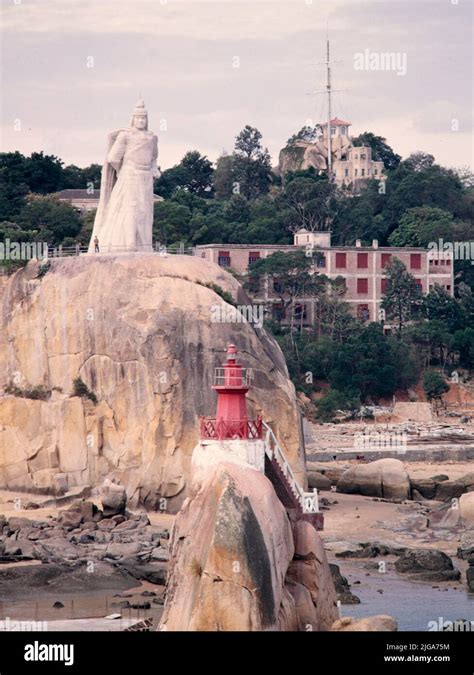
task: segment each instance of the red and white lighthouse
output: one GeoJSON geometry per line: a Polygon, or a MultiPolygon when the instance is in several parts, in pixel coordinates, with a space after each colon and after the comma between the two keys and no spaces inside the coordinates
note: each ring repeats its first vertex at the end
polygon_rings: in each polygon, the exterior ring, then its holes
{"type": "Polygon", "coordinates": [[[251,439],[262,438],[262,421],[260,417],[254,420],[248,420],[247,410],[246,395],[249,389],[251,378],[251,371],[237,362],[237,350],[235,344],[228,344],[226,364],[215,369],[213,389],[217,392],[218,397],[216,414],[216,418],[201,418],[201,439],[210,439],[228,440],[237,439],[251,439]]]}

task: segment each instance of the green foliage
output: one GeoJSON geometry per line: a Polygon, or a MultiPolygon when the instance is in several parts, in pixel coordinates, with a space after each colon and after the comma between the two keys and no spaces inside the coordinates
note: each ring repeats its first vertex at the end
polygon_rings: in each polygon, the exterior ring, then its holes
{"type": "Polygon", "coordinates": [[[223,299],[227,303],[236,306],[236,302],[233,297],[232,294],[226,291],[216,284],[211,282],[204,283],[199,281],[195,281],[200,285],[207,287],[213,291],[223,299]]]}
{"type": "Polygon", "coordinates": [[[356,137],[352,138],[353,145],[358,147],[363,146],[370,147],[372,150],[372,160],[377,161],[382,161],[386,170],[393,170],[398,166],[401,160],[401,156],[395,153],[391,147],[386,143],[386,139],[382,137],[374,135],[372,132],[365,132],[356,137]]]}
{"type": "Polygon", "coordinates": [[[401,218],[398,226],[392,233],[388,239],[389,244],[392,246],[426,247],[429,243],[444,237],[450,238],[450,233],[452,233],[453,217],[450,213],[437,207],[424,206],[407,209],[401,218]]]}
{"type": "Polygon", "coordinates": [[[443,394],[449,390],[449,386],[438,372],[431,370],[425,372],[423,380],[423,387],[426,395],[429,401],[436,399],[440,400],[443,394]]]}
{"type": "Polygon", "coordinates": [[[234,182],[238,184],[240,193],[247,199],[253,199],[268,192],[272,178],[270,156],[267,149],[263,147],[261,143],[262,135],[256,128],[246,125],[236,138],[234,154],[233,155],[233,174],[234,182]]]}
{"type": "Polygon", "coordinates": [[[401,260],[394,257],[385,269],[385,274],[387,278],[386,288],[381,305],[386,310],[387,318],[396,322],[399,337],[401,337],[403,328],[407,321],[414,316],[422,301],[422,293],[416,282],[414,277],[407,271],[405,266],[401,260]]]}
{"type": "Polygon", "coordinates": [[[79,233],[82,224],[80,216],[74,208],[52,196],[35,196],[22,208],[16,219],[20,228],[30,234],[31,239],[38,241],[46,241],[58,245],[67,237],[74,237],[79,233]]]}
{"type": "Polygon", "coordinates": [[[355,392],[340,391],[334,389],[330,389],[315,403],[316,411],[316,418],[323,422],[330,422],[334,420],[338,412],[356,412],[360,407],[360,401],[355,392]]]}
{"type": "Polygon", "coordinates": [[[73,396],[76,396],[90,399],[95,405],[97,402],[97,398],[95,393],[91,392],[87,386],[79,376],[73,382],[73,396]]]}
{"type": "Polygon", "coordinates": [[[36,400],[48,400],[51,395],[51,390],[47,389],[42,386],[38,386],[31,388],[24,389],[17,386],[10,382],[5,388],[5,392],[10,395],[22,398],[26,398],[36,400]]]}
{"type": "Polygon", "coordinates": [[[166,199],[172,196],[178,190],[182,190],[203,197],[207,197],[211,196],[212,190],[213,169],[212,164],[206,156],[202,156],[198,151],[188,151],[179,164],[167,170],[155,181],[154,186],[155,192],[166,199]]]}

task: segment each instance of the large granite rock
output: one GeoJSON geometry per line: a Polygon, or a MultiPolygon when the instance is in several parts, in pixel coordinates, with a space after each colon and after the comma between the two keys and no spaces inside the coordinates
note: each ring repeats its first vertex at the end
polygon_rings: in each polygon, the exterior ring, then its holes
{"type": "Polygon", "coordinates": [[[294,524],[294,535],[289,519],[270,482],[263,474],[253,469],[222,462],[210,468],[190,500],[186,501],[174,524],[171,540],[170,575],[168,580],[165,609],[160,626],[161,630],[208,631],[309,630],[324,630],[329,628],[337,617],[336,596],[322,542],[313,527],[306,523],[294,524]]]}
{"type": "Polygon", "coordinates": [[[400,460],[387,458],[378,460],[367,464],[356,464],[343,473],[337,484],[337,492],[388,498],[389,499],[407,499],[410,493],[410,482],[408,474],[400,460]]]}
{"type": "Polygon", "coordinates": [[[425,581],[444,581],[457,580],[461,577],[458,569],[454,568],[451,558],[442,551],[430,549],[407,549],[404,553],[395,563],[395,568],[398,573],[407,575],[414,580],[425,581]]]}
{"type": "Polygon", "coordinates": [[[130,254],[119,256],[85,256],[51,260],[49,270],[38,277],[38,263],[33,261],[3,284],[0,291],[0,486],[14,489],[47,490],[60,493],[79,485],[100,485],[105,477],[114,478],[126,487],[131,506],[141,503],[177,511],[183,500],[191,453],[198,436],[198,416],[215,414],[215,394],[211,389],[214,367],[222,364],[228,342],[235,342],[246,365],[254,370],[254,385],[249,395],[251,415],[261,413],[266,421],[273,423],[298,479],[304,482],[304,461],[298,407],[283,357],[275,341],[264,330],[246,323],[213,323],[211,307],[225,303],[217,292],[205,284],[214,284],[245,305],[249,300],[235,278],[221,268],[198,257],[150,254],[130,254]],[[5,395],[5,388],[11,383],[23,392],[42,386],[49,397],[45,400],[5,395]],[[86,396],[73,396],[73,381],[79,377],[97,398],[96,404],[86,396]]]}
{"type": "Polygon", "coordinates": [[[398,625],[396,620],[389,615],[377,615],[375,616],[367,617],[360,619],[355,619],[352,617],[344,617],[336,621],[331,628],[332,631],[341,632],[350,632],[354,631],[359,632],[394,632],[398,630],[398,625]]]}

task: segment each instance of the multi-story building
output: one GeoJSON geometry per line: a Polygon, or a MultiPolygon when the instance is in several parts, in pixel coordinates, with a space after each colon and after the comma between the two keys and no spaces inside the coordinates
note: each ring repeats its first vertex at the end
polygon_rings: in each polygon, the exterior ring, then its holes
{"type": "MultiPolygon", "coordinates": [[[[334,117],[331,121],[331,142],[333,158],[332,172],[337,185],[352,185],[355,192],[359,191],[370,179],[385,180],[384,165],[382,161],[372,161],[372,149],[368,146],[353,146],[349,131],[350,123],[334,117]]],[[[323,131],[322,142],[327,146],[327,123],[322,126],[323,131]]]]}
{"type": "MultiPolygon", "coordinates": [[[[315,256],[318,271],[332,279],[343,277],[346,291],[340,297],[348,303],[354,315],[366,321],[377,321],[381,319],[380,307],[387,282],[384,269],[393,257],[399,258],[413,276],[424,294],[428,293],[436,284],[442,286],[449,294],[453,295],[454,279],[452,257],[449,253],[436,253],[420,248],[379,247],[377,240],[372,241],[372,246],[362,246],[358,239],[355,246],[339,247],[331,246],[331,232],[309,232],[303,229],[294,234],[294,245],[224,244],[212,244],[196,246],[195,254],[224,268],[230,268],[240,274],[246,273],[251,263],[279,251],[289,252],[299,248],[318,251],[322,256],[315,256]]],[[[254,294],[255,302],[264,304],[273,309],[273,316],[281,316],[281,289],[271,287],[267,279],[254,294]]],[[[313,324],[315,315],[315,298],[308,297],[300,299],[294,310],[304,323],[313,324]]]]}

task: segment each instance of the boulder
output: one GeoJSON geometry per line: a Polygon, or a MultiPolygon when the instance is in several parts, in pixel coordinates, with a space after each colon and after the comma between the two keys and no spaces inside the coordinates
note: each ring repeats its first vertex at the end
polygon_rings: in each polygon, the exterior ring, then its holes
{"type": "Polygon", "coordinates": [[[23,528],[28,528],[32,527],[32,521],[26,518],[22,517],[13,517],[13,516],[8,519],[8,527],[11,532],[15,532],[23,528]]]}
{"type": "Polygon", "coordinates": [[[402,500],[409,498],[410,488],[410,483],[408,474],[402,462],[396,459],[386,458],[366,464],[356,464],[343,473],[337,484],[337,492],[356,494],[402,500]]]}
{"type": "Polygon", "coordinates": [[[339,566],[332,563],[330,565],[330,569],[335,587],[338,600],[343,604],[360,604],[360,599],[351,592],[350,585],[346,577],[341,574],[339,566]]]}
{"type": "Polygon", "coordinates": [[[454,568],[451,558],[442,551],[431,549],[407,549],[403,555],[395,562],[395,568],[398,573],[409,575],[413,580],[430,581],[440,581],[457,580],[461,577],[458,569],[454,568]]]}
{"type": "Polygon", "coordinates": [[[107,518],[116,515],[123,514],[125,511],[127,500],[126,490],[124,486],[117,484],[106,479],[101,488],[101,499],[103,510],[103,515],[107,518]]]}
{"type": "Polygon", "coordinates": [[[474,528],[474,492],[468,492],[460,496],[459,505],[459,509],[461,518],[463,523],[465,527],[470,528],[474,528]]]}
{"type": "Polygon", "coordinates": [[[460,538],[459,546],[457,550],[457,556],[462,559],[469,560],[471,556],[474,556],[474,529],[470,529],[472,530],[467,530],[461,533],[460,538]]]}
{"type": "Polygon", "coordinates": [[[474,593],[474,566],[469,566],[466,571],[466,581],[467,579],[468,590],[470,593],[474,593]]]}
{"type": "Polygon", "coordinates": [[[159,561],[166,562],[169,560],[169,551],[161,546],[153,549],[151,553],[151,559],[159,561]]]}
{"type": "Polygon", "coordinates": [[[459,498],[465,493],[474,491],[474,473],[470,473],[451,481],[444,481],[436,485],[436,490],[435,497],[437,500],[444,501],[450,500],[455,498],[459,498]]]}
{"type": "Polygon", "coordinates": [[[307,475],[309,488],[316,488],[320,491],[331,491],[331,480],[327,477],[317,472],[310,471],[307,475]]]}
{"type": "Polygon", "coordinates": [[[115,559],[120,559],[120,558],[133,556],[140,552],[142,547],[140,543],[136,542],[129,543],[110,543],[106,550],[107,557],[115,559]]]}
{"type": "Polygon", "coordinates": [[[74,511],[63,511],[59,513],[58,521],[64,528],[74,529],[79,527],[83,519],[81,514],[74,511]]]}
{"type": "Polygon", "coordinates": [[[211,388],[212,372],[224,361],[227,344],[233,341],[242,352],[242,360],[254,373],[249,415],[261,414],[265,421],[278,427],[278,433],[296,477],[303,483],[305,462],[297,400],[279,344],[264,329],[247,322],[213,322],[214,307],[231,308],[221,295],[224,290],[239,304],[252,304],[236,278],[221,267],[197,256],[144,254],[135,253],[103,256],[81,256],[52,259],[47,273],[38,278],[38,261],[30,261],[28,265],[6,279],[0,307],[0,391],[19,375],[22,390],[41,385],[53,395],[46,401],[6,395],[0,397],[0,487],[15,489],[65,490],[72,486],[100,485],[105,477],[116,477],[127,490],[130,507],[140,504],[154,510],[165,497],[169,514],[179,510],[189,476],[190,458],[198,436],[197,417],[215,413],[215,394],[211,388]],[[74,379],[80,378],[99,401],[73,395],[74,379]]]}
{"type": "Polygon", "coordinates": [[[294,535],[286,512],[267,477],[258,471],[241,465],[221,462],[209,466],[206,472],[199,472],[199,482],[192,483],[192,493],[175,520],[170,543],[170,575],[168,580],[165,607],[160,626],[160,630],[220,631],[305,630],[308,623],[317,630],[321,626],[330,626],[337,613],[335,605],[335,593],[323,547],[318,534],[309,524],[295,526],[294,535]]]}
{"type": "Polygon", "coordinates": [[[331,631],[344,632],[358,631],[365,632],[371,631],[380,632],[394,632],[398,630],[398,625],[396,620],[392,617],[388,615],[375,615],[377,616],[367,617],[360,619],[355,619],[352,617],[344,617],[334,622],[331,631]]]}
{"type": "Polygon", "coordinates": [[[80,557],[82,552],[80,549],[65,539],[57,537],[43,540],[37,544],[38,557],[47,562],[62,562],[65,560],[74,560],[80,557]]]}
{"type": "Polygon", "coordinates": [[[429,479],[410,479],[410,483],[412,491],[412,498],[415,499],[414,492],[418,492],[420,496],[431,501],[435,498],[436,488],[436,483],[433,479],[427,478],[429,479]]]}

